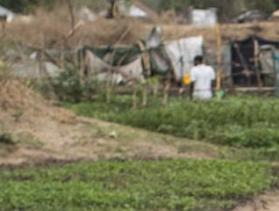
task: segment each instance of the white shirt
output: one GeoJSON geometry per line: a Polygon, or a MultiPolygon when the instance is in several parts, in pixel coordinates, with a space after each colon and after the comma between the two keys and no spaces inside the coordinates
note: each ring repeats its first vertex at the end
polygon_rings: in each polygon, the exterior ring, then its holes
{"type": "Polygon", "coordinates": [[[194,91],[193,95],[194,99],[207,100],[211,99],[213,97],[212,88],[212,81],[215,80],[215,73],[212,67],[208,66],[204,64],[202,64],[192,68],[190,73],[192,82],[194,82],[194,91]]]}

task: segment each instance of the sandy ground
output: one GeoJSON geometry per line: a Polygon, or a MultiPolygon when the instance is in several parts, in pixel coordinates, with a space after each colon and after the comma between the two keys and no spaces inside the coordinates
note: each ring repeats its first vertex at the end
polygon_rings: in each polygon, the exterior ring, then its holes
{"type": "Polygon", "coordinates": [[[245,205],[240,206],[232,211],[278,211],[279,209],[279,191],[275,192],[268,193],[252,201],[245,205]]]}
{"type": "Polygon", "coordinates": [[[212,145],[201,143],[192,142],[185,139],[179,139],[172,137],[110,123],[86,118],[78,117],[68,110],[55,106],[38,95],[17,80],[7,80],[5,81],[0,81],[0,134],[7,134],[12,136],[12,141],[17,144],[11,151],[11,146],[8,146],[6,152],[1,147],[0,156],[0,164],[19,164],[33,162],[44,162],[48,160],[62,160],[66,161],[81,160],[128,159],[150,159],[173,158],[193,158],[200,159],[204,158],[208,159],[218,156],[218,148],[212,145]]]}
{"type": "Polygon", "coordinates": [[[124,159],[150,159],[173,158],[184,158],[209,159],[219,156],[219,149],[212,145],[194,142],[184,139],[180,139],[156,133],[151,133],[146,131],[118,125],[97,120],[79,117],[67,110],[56,106],[52,103],[47,101],[30,89],[19,80],[0,80],[0,135],[4,134],[10,136],[14,145],[1,144],[0,153],[0,164],[18,164],[34,162],[45,162],[49,160],[60,160],[64,161],[85,160],[124,159]]]}
{"type": "Polygon", "coordinates": [[[180,139],[169,136],[149,132],[124,126],[86,118],[77,117],[73,114],[62,109],[52,107],[47,109],[43,113],[32,110],[22,114],[18,117],[16,111],[4,113],[0,114],[0,118],[5,120],[2,124],[2,130],[12,134],[17,143],[15,149],[4,154],[0,159],[0,164],[19,164],[33,162],[43,162],[49,160],[89,160],[112,159],[150,159],[173,158],[184,158],[207,159],[213,158],[219,155],[218,149],[212,145],[192,142],[185,139],[180,139]]]}

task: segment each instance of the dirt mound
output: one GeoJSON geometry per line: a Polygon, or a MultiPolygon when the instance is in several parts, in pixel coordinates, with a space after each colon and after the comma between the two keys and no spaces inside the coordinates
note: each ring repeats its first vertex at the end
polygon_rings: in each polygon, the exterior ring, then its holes
{"type": "Polygon", "coordinates": [[[22,109],[37,109],[42,105],[42,101],[43,101],[39,96],[22,84],[20,81],[16,80],[4,80],[0,81],[0,88],[1,86],[0,93],[0,102],[1,110],[22,109]]]}
{"type": "Polygon", "coordinates": [[[22,115],[29,116],[33,118],[36,116],[41,118],[42,116],[46,116],[55,118],[62,121],[70,120],[74,118],[74,115],[70,112],[66,110],[55,107],[49,102],[47,101],[41,96],[28,87],[22,82],[18,80],[14,79],[7,80],[0,80],[0,113],[11,114],[18,113],[18,115],[22,115]]]}
{"type": "Polygon", "coordinates": [[[218,149],[214,155],[209,155],[204,157],[204,152],[196,150],[183,153],[179,150],[181,145],[187,143],[191,146],[191,142],[163,135],[155,134],[140,130],[95,120],[78,117],[68,110],[58,107],[49,102],[29,88],[22,82],[14,79],[0,80],[0,134],[10,134],[12,141],[16,143],[15,148],[11,150],[11,146],[7,148],[7,153],[0,153],[0,164],[19,164],[33,162],[44,162],[48,160],[86,160],[109,159],[149,159],[172,158],[202,158],[209,158],[218,156],[218,149]],[[169,139],[172,141],[165,141],[169,139]]]}

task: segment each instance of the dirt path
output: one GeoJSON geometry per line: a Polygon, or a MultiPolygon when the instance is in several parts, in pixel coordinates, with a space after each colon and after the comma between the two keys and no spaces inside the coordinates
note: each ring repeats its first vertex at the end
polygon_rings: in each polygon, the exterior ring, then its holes
{"type": "Polygon", "coordinates": [[[239,207],[233,210],[234,211],[279,211],[279,191],[276,192],[268,193],[252,201],[245,205],[239,207]]]}

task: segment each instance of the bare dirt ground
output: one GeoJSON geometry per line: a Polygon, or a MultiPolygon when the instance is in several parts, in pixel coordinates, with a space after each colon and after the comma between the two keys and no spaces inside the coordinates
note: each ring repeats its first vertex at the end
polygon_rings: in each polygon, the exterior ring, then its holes
{"type": "Polygon", "coordinates": [[[279,209],[279,191],[275,192],[268,193],[252,201],[245,205],[242,205],[237,208],[234,210],[232,211],[278,211],[279,209]]]}
{"type": "Polygon", "coordinates": [[[213,145],[193,142],[186,140],[140,130],[105,122],[75,116],[72,112],[56,107],[39,96],[25,86],[21,82],[14,80],[10,80],[5,82],[1,82],[0,97],[0,133],[11,135],[12,139],[15,143],[15,146],[9,146],[6,153],[0,151],[0,164],[19,164],[31,162],[43,162],[49,160],[88,160],[111,159],[150,159],[173,158],[186,158],[209,159],[219,156],[218,148],[213,145]]]}

